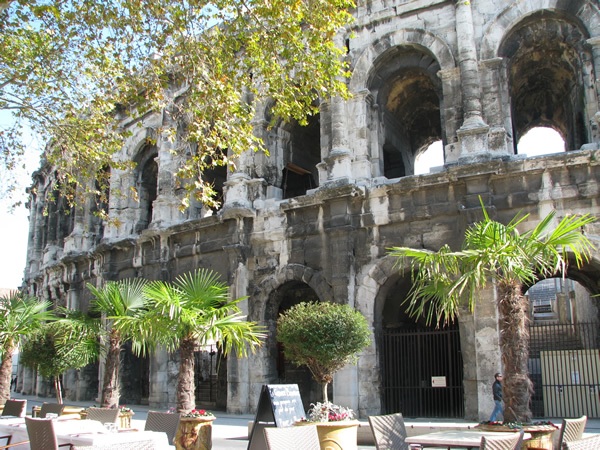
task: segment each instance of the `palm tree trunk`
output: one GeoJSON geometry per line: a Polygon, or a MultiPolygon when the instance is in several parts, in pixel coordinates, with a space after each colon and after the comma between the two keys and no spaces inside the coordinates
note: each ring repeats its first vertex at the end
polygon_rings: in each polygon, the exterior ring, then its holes
{"type": "Polygon", "coordinates": [[[12,354],[14,349],[12,346],[8,345],[4,352],[4,356],[0,364],[0,405],[4,405],[9,398],[10,400],[10,385],[12,374],[12,354]]]}
{"type": "Polygon", "coordinates": [[[105,362],[105,368],[102,391],[101,401],[102,407],[118,407],[120,395],[119,380],[119,370],[120,362],[121,342],[120,337],[115,333],[111,332],[109,339],[109,344],[105,362]]]}
{"type": "Polygon", "coordinates": [[[182,340],[180,346],[180,368],[178,376],[177,399],[177,412],[188,412],[195,408],[194,364],[194,355],[195,341],[188,337],[183,339],[182,340]]]}
{"type": "Polygon", "coordinates": [[[513,280],[500,282],[497,287],[498,299],[498,305],[500,316],[500,345],[504,376],[503,384],[504,402],[504,422],[531,422],[532,416],[530,408],[530,402],[532,391],[532,384],[528,375],[529,343],[529,333],[528,324],[529,320],[527,299],[522,292],[522,286],[520,282],[513,280]]]}
{"type": "Polygon", "coordinates": [[[62,392],[62,387],[60,377],[60,375],[58,375],[54,377],[54,383],[56,394],[57,403],[61,404],[63,403],[62,392]]]}

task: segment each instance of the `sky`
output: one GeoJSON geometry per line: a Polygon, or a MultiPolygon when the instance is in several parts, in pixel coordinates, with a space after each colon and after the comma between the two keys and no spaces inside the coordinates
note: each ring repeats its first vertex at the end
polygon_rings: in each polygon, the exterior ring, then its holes
{"type": "MultiPolygon", "coordinates": [[[[16,289],[21,286],[26,260],[27,246],[29,225],[28,220],[28,212],[24,204],[10,212],[11,201],[0,198],[0,288],[16,289]]],[[[520,140],[518,153],[530,156],[564,151],[564,144],[558,133],[552,131],[533,129],[520,140]]],[[[416,166],[416,173],[427,173],[430,166],[443,166],[441,143],[434,145],[418,159],[416,166]]],[[[25,189],[30,185],[32,172],[38,168],[38,156],[36,152],[32,152],[27,162],[27,168],[19,175],[22,185],[20,189],[20,197],[14,198],[26,201],[25,189]]]]}

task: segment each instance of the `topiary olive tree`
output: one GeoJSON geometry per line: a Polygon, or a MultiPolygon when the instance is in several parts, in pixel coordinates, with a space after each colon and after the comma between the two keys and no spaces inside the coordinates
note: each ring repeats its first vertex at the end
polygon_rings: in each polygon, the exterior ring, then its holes
{"type": "Polygon", "coordinates": [[[327,403],[327,386],[333,379],[334,373],[349,363],[355,363],[359,352],[371,342],[370,331],[365,317],[348,305],[337,304],[328,302],[303,302],[292,307],[281,315],[277,322],[277,340],[282,343],[285,356],[296,365],[306,365],[316,381],[322,385],[323,399],[327,403]]]}

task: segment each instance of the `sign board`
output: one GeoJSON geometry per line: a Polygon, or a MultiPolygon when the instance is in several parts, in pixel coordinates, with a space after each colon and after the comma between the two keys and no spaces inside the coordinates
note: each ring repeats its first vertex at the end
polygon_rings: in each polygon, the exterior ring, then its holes
{"type": "Polygon", "coordinates": [[[261,392],[251,433],[249,439],[248,450],[266,450],[267,448],[263,430],[267,427],[285,427],[293,425],[293,423],[305,417],[305,413],[297,384],[283,384],[279,385],[263,385],[261,392]]]}
{"type": "Polygon", "coordinates": [[[431,379],[431,386],[434,387],[446,387],[447,385],[445,376],[432,376],[431,379]]]}

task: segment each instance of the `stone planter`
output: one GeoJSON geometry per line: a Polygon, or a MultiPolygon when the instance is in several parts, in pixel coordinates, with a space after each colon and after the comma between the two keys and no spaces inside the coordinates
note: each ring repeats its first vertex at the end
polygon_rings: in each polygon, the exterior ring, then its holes
{"type": "Polygon", "coordinates": [[[216,417],[181,418],[179,424],[175,437],[174,442],[176,450],[210,450],[212,447],[212,423],[216,417]]]}
{"type": "Polygon", "coordinates": [[[355,420],[345,420],[343,421],[321,422],[298,422],[294,425],[300,426],[305,425],[315,425],[318,433],[321,450],[357,450],[357,436],[359,421],[355,420]]]}
{"type": "Polygon", "coordinates": [[[134,414],[133,410],[128,412],[120,412],[118,418],[118,423],[119,429],[130,429],[131,427],[131,419],[134,414]]]}

